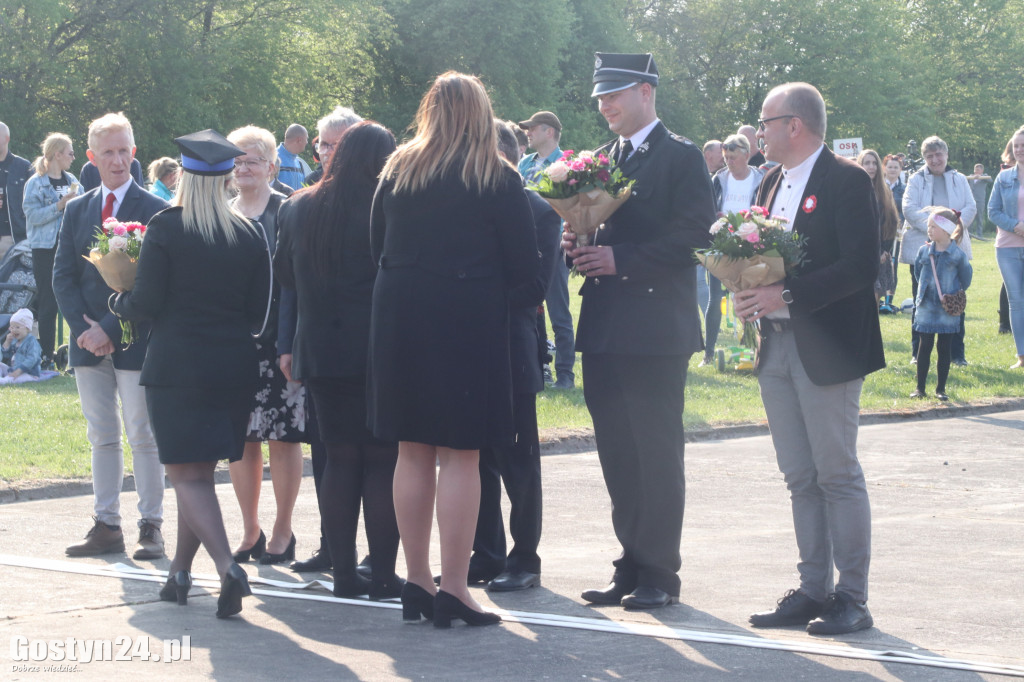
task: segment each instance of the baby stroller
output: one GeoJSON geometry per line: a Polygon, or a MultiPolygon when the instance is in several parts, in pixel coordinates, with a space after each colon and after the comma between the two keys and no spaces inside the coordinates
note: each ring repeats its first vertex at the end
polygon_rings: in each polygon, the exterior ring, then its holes
{"type": "Polygon", "coordinates": [[[29,307],[36,293],[36,285],[33,271],[31,250],[28,240],[22,240],[13,246],[0,262],[0,338],[7,333],[11,317],[18,309],[29,307]]]}

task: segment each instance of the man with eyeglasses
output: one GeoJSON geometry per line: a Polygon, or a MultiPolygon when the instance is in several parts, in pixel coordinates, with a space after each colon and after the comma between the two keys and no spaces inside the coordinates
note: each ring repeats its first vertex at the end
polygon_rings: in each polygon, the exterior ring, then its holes
{"type": "Polygon", "coordinates": [[[319,166],[311,173],[304,178],[303,186],[311,186],[321,179],[344,132],[351,126],[362,121],[362,117],[357,114],[349,107],[338,106],[329,114],[318,121],[317,125],[318,131],[317,152],[319,156],[319,166]]]}
{"type": "Polygon", "coordinates": [[[608,587],[584,591],[581,598],[595,604],[621,604],[628,609],[654,609],[677,602],[680,592],[680,544],[685,496],[683,408],[688,360],[703,344],[697,306],[694,249],[708,246],[715,216],[711,183],[699,146],[668,131],[656,114],[655,101],[659,75],[651,54],[596,54],[593,96],[616,139],[599,150],[616,160],[624,175],[637,181],[630,196],[594,235],[594,245],[577,248],[574,234],[564,231],[562,246],[579,272],[585,276],[576,345],[581,350],[585,400],[592,417],[598,453],[613,509],[612,522],[622,553],[613,563],[614,574],[608,587]]]}
{"type": "Polygon", "coordinates": [[[771,90],[763,104],[757,137],[763,141],[766,158],[781,164],[767,171],[758,191],[756,203],[788,221],[786,226],[805,237],[805,262],[780,283],[736,293],[736,312],[743,320],[759,323],[761,341],[758,379],[779,466],[790,492],[799,559],[800,586],[779,599],[776,609],[752,615],[749,620],[754,627],[805,626],[810,634],[843,634],[871,627],[874,623],[866,605],[871,532],[869,499],[856,448],[860,395],[865,375],[885,366],[874,287],[879,267],[880,234],[876,201],[869,176],[856,162],[834,155],[824,144],[827,118],[824,100],[818,90],[807,83],[787,83],[771,90]]]}

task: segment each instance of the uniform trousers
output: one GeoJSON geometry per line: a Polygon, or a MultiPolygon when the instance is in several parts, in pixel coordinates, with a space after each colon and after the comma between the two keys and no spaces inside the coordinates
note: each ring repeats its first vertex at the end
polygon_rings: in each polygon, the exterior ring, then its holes
{"type": "Polygon", "coordinates": [[[112,526],[120,526],[119,496],[122,486],[124,469],[121,439],[123,415],[124,430],[131,447],[140,518],[160,527],[163,517],[164,471],[150,424],[144,387],[139,385],[140,371],[115,369],[111,357],[107,355],[96,366],[79,366],[74,369],[83,415],[87,422],[87,436],[91,445],[95,516],[99,521],[112,526]]]}
{"type": "Polygon", "coordinates": [[[504,447],[482,448],[480,454],[481,503],[473,549],[473,565],[486,573],[504,568],[510,571],[540,573],[541,561],[537,551],[541,535],[542,513],[541,466],[536,411],[536,393],[515,393],[513,399],[513,414],[516,432],[515,442],[504,447]],[[506,559],[506,540],[501,507],[501,490],[502,480],[510,502],[509,530],[514,544],[506,559]]]}
{"type": "Polygon", "coordinates": [[[679,592],[680,544],[685,497],[683,407],[688,355],[650,356],[586,353],[582,355],[585,400],[592,417],[599,458],[612,505],[612,523],[623,553],[614,563],[614,581],[629,592],[639,586],[656,587],[677,598],[679,592]]]}
{"type": "Polygon", "coordinates": [[[793,331],[770,333],[762,347],[758,379],[779,467],[789,488],[799,559],[800,589],[813,599],[823,600],[834,590],[843,592],[857,601],[866,601],[871,538],[870,509],[864,476],[856,454],[860,396],[864,378],[827,386],[817,386],[808,378],[798,354],[793,331]],[[833,565],[839,576],[838,583],[834,583],[833,565]]]}

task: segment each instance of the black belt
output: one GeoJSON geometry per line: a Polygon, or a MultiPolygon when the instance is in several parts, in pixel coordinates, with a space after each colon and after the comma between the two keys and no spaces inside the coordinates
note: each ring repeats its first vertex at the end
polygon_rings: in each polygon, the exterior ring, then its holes
{"type": "Polygon", "coordinates": [[[761,323],[761,328],[764,333],[780,333],[792,330],[792,319],[778,319],[762,318],[761,323]]]}

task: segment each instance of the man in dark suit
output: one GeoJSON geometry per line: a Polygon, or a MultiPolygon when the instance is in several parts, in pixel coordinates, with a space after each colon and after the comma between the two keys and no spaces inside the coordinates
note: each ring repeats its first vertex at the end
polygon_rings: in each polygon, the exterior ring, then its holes
{"type": "Polygon", "coordinates": [[[113,293],[94,266],[83,258],[92,248],[98,228],[107,217],[144,223],[169,204],[134,183],[130,170],[136,147],[130,122],[121,114],[107,114],[90,124],[87,155],[98,170],[102,185],[66,204],[54,263],[53,288],[60,308],[75,340],[70,346],[70,366],[74,367],[82,410],[88,424],[87,434],[92,448],[95,524],[84,540],[65,549],[68,556],[89,556],[125,550],[119,505],[123,473],[123,455],[121,445],[121,415],[132,452],[135,481],[139,499],[139,540],[134,559],[155,559],[164,556],[164,542],[161,534],[164,473],[150,426],[144,390],[138,382],[147,347],[148,325],[140,325],[137,341],[127,347],[121,343],[120,321],[108,310],[108,297],[113,293]]]}
{"type": "Polygon", "coordinates": [[[754,627],[805,625],[811,634],[841,634],[872,627],[873,621],[866,605],[870,546],[870,510],[864,477],[856,451],[860,393],[865,375],[885,365],[873,286],[879,267],[880,238],[877,205],[869,176],[855,162],[835,156],[823,143],[826,127],[826,106],[818,90],[805,83],[790,83],[773,88],[763,103],[758,137],[764,140],[766,159],[780,163],[764,176],[756,202],[788,220],[791,228],[805,237],[806,262],[782,282],[736,294],[736,311],[744,320],[760,322],[762,344],[759,356],[759,383],[778,462],[790,493],[799,557],[800,586],[780,599],[776,609],[750,616],[754,627]],[[840,579],[834,584],[833,565],[840,579]]]}
{"type": "Polygon", "coordinates": [[[696,294],[693,250],[710,244],[709,229],[715,218],[712,186],[700,147],[668,131],[655,114],[655,94],[659,76],[651,54],[596,54],[593,95],[617,139],[603,148],[635,182],[632,195],[594,236],[594,245],[576,248],[575,237],[567,229],[561,244],[585,279],[576,346],[582,353],[585,399],[593,420],[598,453],[613,507],[612,522],[622,550],[609,587],[585,591],[582,598],[594,604],[621,604],[630,609],[657,608],[679,599],[680,544],[684,501],[684,438],[682,417],[687,366],[691,354],[703,349],[696,294]]]}
{"type": "MultiPolygon", "coordinates": [[[[481,501],[469,572],[469,583],[488,581],[488,591],[517,591],[540,585],[541,562],[538,552],[542,523],[541,463],[536,412],[536,394],[545,388],[538,356],[539,333],[537,322],[537,310],[550,287],[559,255],[561,219],[549,204],[534,191],[528,191],[534,224],[523,228],[535,230],[541,264],[540,270],[534,279],[513,289],[509,294],[510,355],[512,375],[515,441],[502,447],[481,448],[480,456],[481,501]],[[515,547],[506,555],[506,541],[501,509],[501,484],[503,480],[510,502],[509,528],[515,547]]],[[[519,159],[518,143],[510,125],[497,120],[499,152],[515,166],[519,159]]]]}

